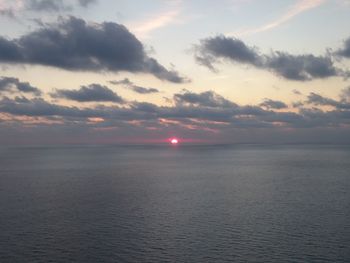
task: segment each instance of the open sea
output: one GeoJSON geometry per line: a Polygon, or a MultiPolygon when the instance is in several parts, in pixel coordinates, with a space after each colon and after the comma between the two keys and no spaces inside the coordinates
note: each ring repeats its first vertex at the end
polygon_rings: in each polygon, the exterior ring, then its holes
{"type": "Polygon", "coordinates": [[[265,145],[236,145],[190,146],[151,145],[147,146],[90,146],[0,147],[0,262],[202,262],[350,262],[350,146],[290,145],[269,146],[265,145]]]}

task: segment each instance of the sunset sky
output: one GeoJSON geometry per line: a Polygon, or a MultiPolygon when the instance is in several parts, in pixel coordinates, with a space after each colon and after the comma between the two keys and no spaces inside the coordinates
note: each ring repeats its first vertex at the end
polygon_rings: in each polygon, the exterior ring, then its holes
{"type": "Polygon", "coordinates": [[[350,143],[350,0],[217,0],[148,0],[142,1],[110,0],[0,0],[0,144],[123,143],[152,143],[165,142],[168,138],[179,137],[181,142],[196,143],[350,143]]]}

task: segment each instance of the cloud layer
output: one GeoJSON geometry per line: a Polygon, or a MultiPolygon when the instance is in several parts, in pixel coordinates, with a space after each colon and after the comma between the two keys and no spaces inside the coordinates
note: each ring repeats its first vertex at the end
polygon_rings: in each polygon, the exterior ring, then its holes
{"type": "MultiPolygon", "coordinates": [[[[89,131],[90,135],[105,134],[113,131],[122,137],[134,134],[148,134],[152,137],[171,132],[185,136],[198,136],[202,138],[230,138],[230,134],[237,134],[252,133],[250,139],[255,140],[255,136],[262,140],[268,131],[272,133],[283,132],[303,133],[302,130],[309,129],[314,131],[318,129],[326,129],[331,132],[350,130],[350,94],[349,89],[344,89],[340,95],[339,100],[328,98],[315,93],[310,93],[304,102],[294,108],[283,102],[267,98],[258,105],[239,105],[212,91],[197,93],[186,91],[175,93],[172,99],[172,105],[162,106],[146,102],[132,101],[125,101],[113,91],[106,87],[98,84],[83,86],[76,90],[57,89],[52,96],[76,101],[75,106],[66,106],[57,101],[52,103],[43,97],[24,98],[23,93],[33,94],[27,89],[17,88],[18,83],[24,83],[16,79],[3,78],[0,86],[2,90],[7,90],[9,85],[16,85],[10,89],[15,89],[11,97],[4,95],[0,101],[0,126],[12,131],[14,130],[18,132],[29,127],[40,133],[47,129],[51,124],[63,133],[67,132],[74,127],[74,129],[89,131]],[[119,104],[106,105],[102,102],[114,102],[119,104]],[[86,102],[94,102],[94,104],[83,104],[86,102]],[[23,96],[15,96],[17,92],[23,96]]],[[[29,87],[35,88],[28,84],[29,87]]]]}

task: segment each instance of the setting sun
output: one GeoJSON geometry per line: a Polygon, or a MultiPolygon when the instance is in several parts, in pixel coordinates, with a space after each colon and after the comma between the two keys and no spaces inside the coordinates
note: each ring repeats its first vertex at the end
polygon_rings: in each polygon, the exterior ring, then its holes
{"type": "Polygon", "coordinates": [[[175,145],[179,143],[178,139],[177,138],[173,138],[170,140],[171,144],[175,145]]]}

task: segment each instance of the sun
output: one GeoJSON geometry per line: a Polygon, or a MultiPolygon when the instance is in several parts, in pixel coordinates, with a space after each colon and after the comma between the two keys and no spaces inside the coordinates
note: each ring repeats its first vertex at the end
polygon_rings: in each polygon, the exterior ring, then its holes
{"type": "Polygon", "coordinates": [[[171,138],[170,141],[171,144],[174,145],[178,144],[179,142],[180,141],[176,138],[171,138]]]}

